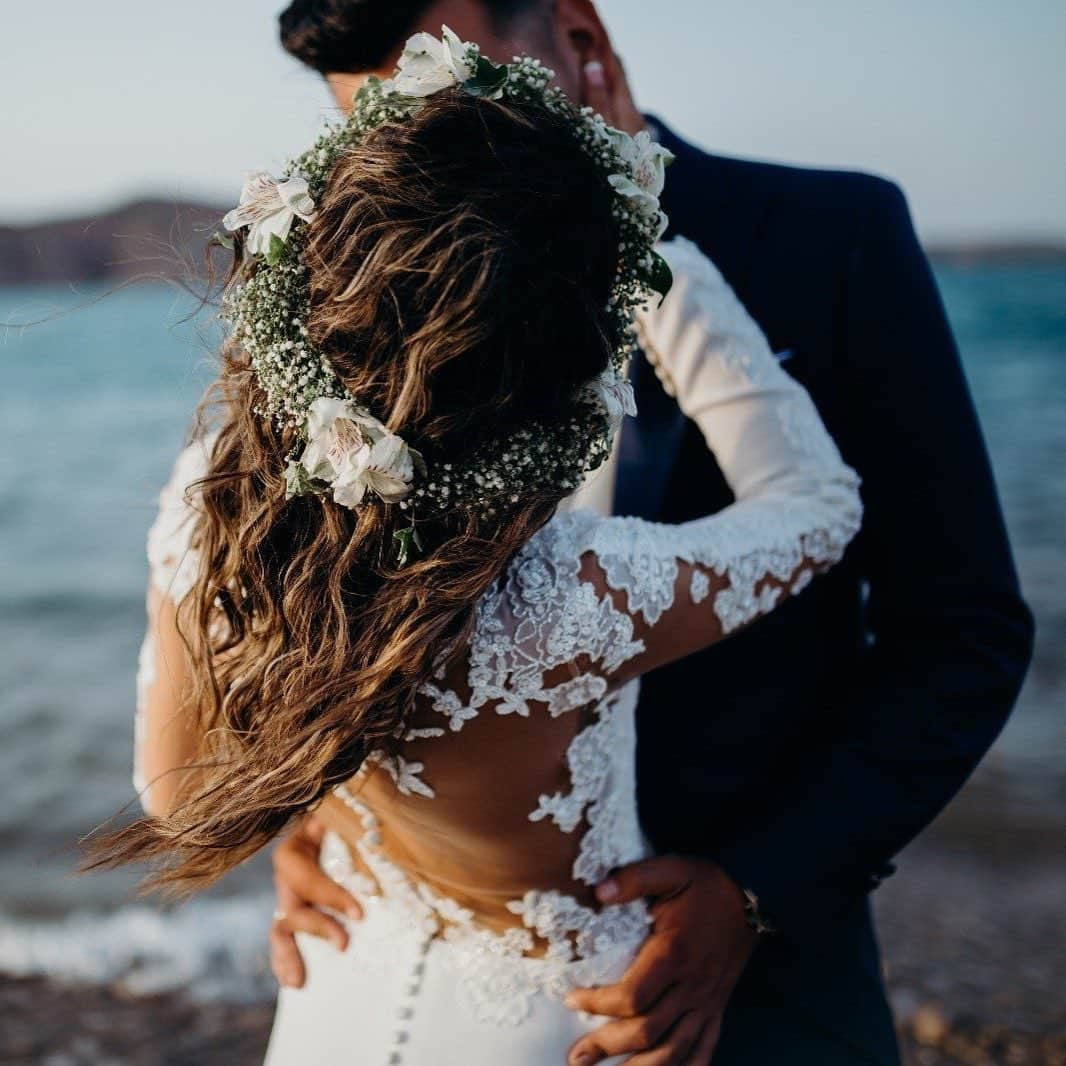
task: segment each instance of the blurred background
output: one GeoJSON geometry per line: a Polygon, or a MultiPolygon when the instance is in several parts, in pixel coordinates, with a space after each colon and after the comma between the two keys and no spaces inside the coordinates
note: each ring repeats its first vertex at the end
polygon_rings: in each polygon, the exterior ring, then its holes
{"type": "MultiPolygon", "coordinates": [[[[156,498],[210,369],[215,326],[192,298],[158,276],[180,277],[237,194],[246,169],[275,166],[309,142],[331,107],[322,84],[279,51],[273,22],[281,0],[185,0],[180,6],[104,0],[91,4],[13,5],[5,14],[0,132],[4,163],[0,192],[0,415],[8,445],[0,455],[0,1018],[0,1062],[236,1063],[258,1061],[273,992],[264,947],[271,906],[267,867],[254,862],[214,895],[171,912],[133,898],[131,876],[72,877],[76,840],[129,802],[135,662],[143,627],[144,539],[156,498]]],[[[1016,714],[974,782],[904,859],[877,899],[891,990],[913,1063],[1066,1063],[1066,316],[1066,6],[1059,0],[820,1],[799,5],[787,0],[602,0],[600,6],[627,63],[640,103],[696,142],[719,153],[876,171],[902,183],[933,260],[987,433],[1027,594],[1039,620],[1036,663],[1016,714]]]]}

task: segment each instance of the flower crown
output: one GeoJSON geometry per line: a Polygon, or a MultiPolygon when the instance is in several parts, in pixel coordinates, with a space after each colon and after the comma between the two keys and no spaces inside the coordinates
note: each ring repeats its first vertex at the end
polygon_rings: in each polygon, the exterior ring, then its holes
{"type": "Polygon", "coordinates": [[[223,312],[248,355],[266,400],[261,415],[296,429],[302,445],[291,455],[286,475],[289,496],[329,492],[339,505],[355,508],[374,498],[399,505],[415,518],[461,508],[492,514],[500,503],[540,489],[572,491],[609,456],[613,438],[624,416],[636,414],[632,391],[626,376],[627,361],[636,348],[632,314],[655,291],[665,296],[672,282],[668,265],[653,249],[668,224],[658,202],[671,154],[643,131],[635,138],[612,128],[589,108],[579,108],[550,83],[555,73],[525,55],[506,65],[495,65],[445,27],[441,41],[424,32],[409,39],[392,80],[370,79],[357,95],[348,119],[327,129],[312,148],[288,165],[280,179],[259,171],[247,179],[238,207],[224,217],[228,231],[247,230],[244,249],[255,265],[226,296],[223,312]],[[606,370],[574,395],[572,416],[557,423],[532,422],[460,459],[428,468],[421,455],[350,395],[308,336],[309,291],[303,256],[308,225],[338,159],[381,125],[408,120],[430,95],[457,87],[476,97],[536,104],[571,123],[577,142],[604,172],[613,195],[613,213],[620,231],[620,262],[608,305],[622,339],[606,370]]]}

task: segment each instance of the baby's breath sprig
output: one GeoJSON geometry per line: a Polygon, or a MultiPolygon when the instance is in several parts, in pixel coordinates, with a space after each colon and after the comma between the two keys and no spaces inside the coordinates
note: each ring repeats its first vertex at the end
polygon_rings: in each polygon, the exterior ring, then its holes
{"type": "Polygon", "coordinates": [[[292,456],[287,474],[290,495],[329,492],[347,507],[375,499],[399,506],[412,518],[411,528],[397,535],[397,551],[404,561],[419,546],[415,520],[462,508],[488,517],[531,493],[572,492],[607,459],[622,415],[636,413],[625,371],[636,346],[633,313],[655,292],[665,295],[671,283],[669,268],[654,248],[668,224],[659,204],[664,169],[671,157],[644,132],[635,138],[610,127],[590,109],[578,107],[551,83],[555,73],[530,56],[517,56],[511,64],[497,65],[445,28],[441,40],[419,33],[409,41],[393,80],[370,78],[356,96],[352,112],[344,121],[331,126],[277,178],[261,172],[250,177],[237,208],[226,217],[227,229],[249,228],[245,247],[251,253],[242,282],[225,297],[224,314],[247,354],[264,395],[262,414],[281,427],[294,427],[306,447],[292,456]],[[578,391],[569,415],[554,422],[530,421],[505,438],[488,442],[465,456],[424,458],[359,404],[308,337],[309,285],[303,258],[307,227],[339,158],[384,124],[404,122],[435,92],[458,86],[473,96],[536,104],[569,123],[580,146],[604,173],[613,192],[612,210],[620,233],[619,267],[608,305],[619,340],[608,371],[578,391]]]}

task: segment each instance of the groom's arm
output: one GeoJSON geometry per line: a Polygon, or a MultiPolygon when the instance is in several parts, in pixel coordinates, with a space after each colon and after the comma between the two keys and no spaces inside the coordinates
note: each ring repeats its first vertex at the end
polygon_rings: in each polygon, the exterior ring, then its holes
{"type": "Polygon", "coordinates": [[[817,936],[819,924],[860,901],[889,871],[888,862],[941,811],[966,781],[1005,723],[1029,665],[1033,631],[1032,618],[1021,597],[989,461],[957,352],[932,273],[917,240],[903,195],[890,183],[870,180],[865,222],[856,241],[850,266],[847,361],[837,368],[842,401],[848,413],[840,444],[863,478],[866,519],[858,549],[869,587],[869,620],[873,638],[859,689],[843,702],[840,733],[825,751],[775,788],[782,801],[765,806],[771,814],[745,827],[712,855],[736,881],[757,894],[766,913],[785,935],[817,936]]]}

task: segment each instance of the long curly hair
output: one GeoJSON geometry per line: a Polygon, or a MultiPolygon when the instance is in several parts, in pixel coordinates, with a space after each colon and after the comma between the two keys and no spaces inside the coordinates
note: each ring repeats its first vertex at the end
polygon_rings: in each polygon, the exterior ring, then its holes
{"type": "MultiPolygon", "coordinates": [[[[156,867],[147,885],[181,893],[205,887],[258,850],[357,771],[370,750],[392,743],[443,654],[462,654],[477,602],[516,552],[553,514],[561,494],[545,492],[513,500],[490,517],[458,509],[420,525],[425,550],[404,568],[394,563],[393,536],[410,523],[404,512],[378,501],[349,511],[323,495],[286,499],[284,472],[294,435],[256,414],[264,398],[244,352],[232,340],[223,350],[221,373],[202,409],[201,426],[218,423],[207,475],[189,496],[198,512],[193,543],[200,559],[198,581],[179,605],[177,618],[194,680],[201,752],[167,815],[143,818],[94,845],[90,867],[148,860],[156,867]]],[[[582,151],[566,123],[533,106],[492,102],[455,91],[436,94],[409,122],[381,127],[337,165],[309,233],[310,334],[349,391],[413,445],[435,456],[462,455],[488,440],[502,438],[531,417],[564,419],[574,389],[603,370],[618,340],[606,307],[618,264],[618,234],[604,177],[582,151]]]]}

